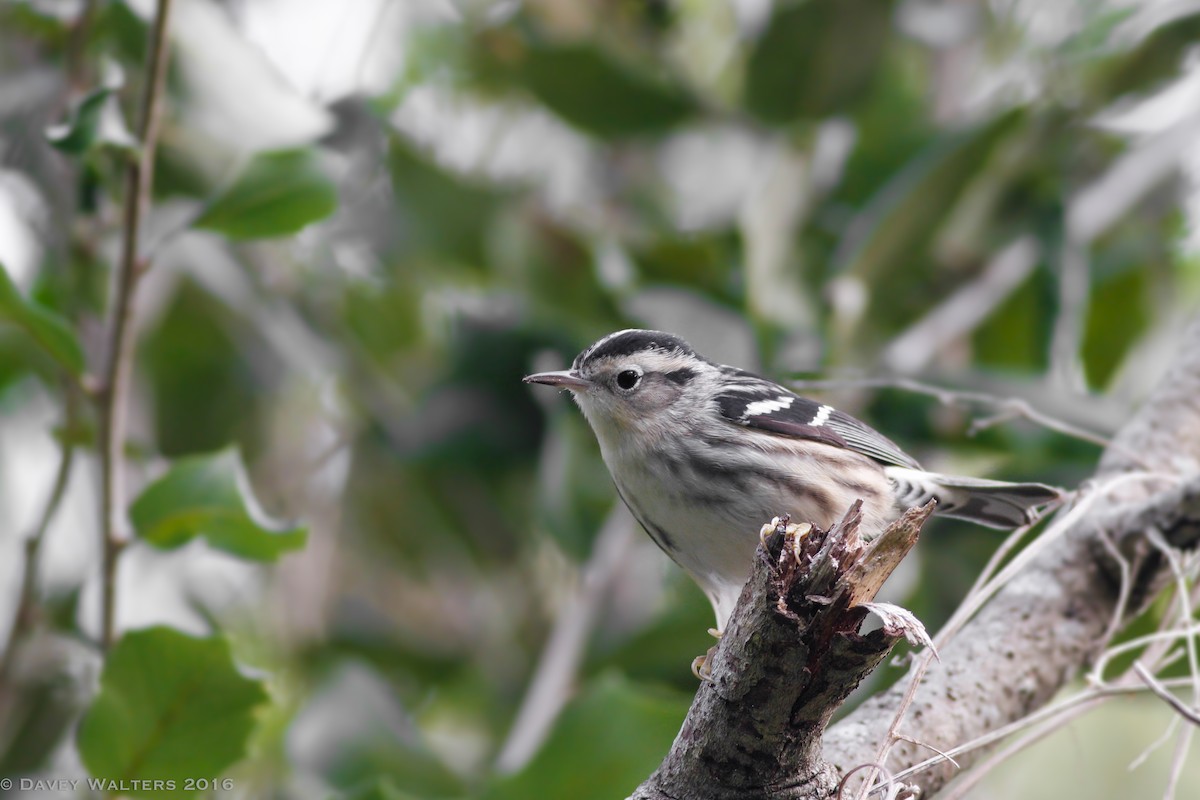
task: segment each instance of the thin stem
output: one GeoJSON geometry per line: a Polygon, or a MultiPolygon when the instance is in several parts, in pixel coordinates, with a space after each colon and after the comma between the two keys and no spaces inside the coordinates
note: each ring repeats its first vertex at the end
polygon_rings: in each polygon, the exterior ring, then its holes
{"type": "Polygon", "coordinates": [[[788,383],[793,388],[804,390],[821,390],[851,388],[892,388],[933,397],[944,405],[956,405],[979,404],[1000,408],[1000,414],[976,422],[972,426],[971,435],[1017,415],[1044,428],[1103,447],[1108,447],[1112,444],[1106,437],[1040,411],[1024,399],[1017,397],[1004,397],[984,392],[952,389],[904,377],[824,379],[818,380],[793,380],[788,383]]]}
{"type": "Polygon", "coordinates": [[[1182,717],[1193,725],[1200,726],[1200,713],[1189,707],[1173,694],[1147,670],[1140,661],[1135,661],[1133,665],[1134,670],[1138,676],[1152,692],[1165,702],[1182,717]]]}
{"type": "MultiPolygon", "coordinates": [[[[1024,549],[997,574],[981,585],[977,584],[935,638],[935,645],[943,648],[988,600],[1050,545],[1074,526],[1077,520],[1083,517],[1097,501],[1127,482],[1144,479],[1145,475],[1134,473],[1111,479],[1080,499],[1069,511],[1059,517],[1035,540],[1024,549]]],[[[876,759],[876,763],[885,764],[892,747],[899,738],[899,729],[915,696],[917,690],[931,662],[932,652],[923,656],[912,671],[912,678],[898,706],[885,738],[881,743],[876,759]]],[[[870,787],[864,785],[857,800],[867,797],[870,787]]]]}
{"type": "MultiPolygon", "coordinates": [[[[64,445],[52,488],[36,527],[25,543],[25,554],[19,598],[9,636],[9,640],[0,659],[0,696],[7,690],[19,643],[33,626],[35,609],[38,597],[37,570],[40,549],[50,524],[65,494],[74,461],[74,445],[68,438],[64,445]]],[[[76,397],[74,388],[68,386],[66,390],[67,404],[67,437],[71,436],[75,418],[76,397]]]]}
{"type": "MultiPolygon", "coordinates": [[[[1105,699],[1117,696],[1143,693],[1149,691],[1148,687],[1130,680],[1126,682],[1110,684],[1085,690],[1053,705],[1046,706],[1024,717],[965,743],[954,747],[941,754],[926,759],[896,773],[892,780],[902,780],[945,761],[949,757],[957,757],[996,743],[1017,732],[1027,730],[1048,720],[1058,720],[1055,724],[1059,726],[1075,716],[1075,710],[1082,706],[1089,708],[1105,699]]],[[[1189,685],[1188,679],[1171,679],[1160,682],[1164,687],[1173,688],[1189,685]]],[[[872,792],[879,791],[881,785],[872,786],[872,792]]]]}
{"type": "Polygon", "coordinates": [[[96,16],[97,0],[85,0],[84,7],[70,27],[66,69],[69,92],[81,91],[88,82],[88,73],[86,53],[86,45],[96,16]]]}
{"type": "Polygon", "coordinates": [[[635,532],[631,520],[623,507],[618,506],[613,509],[600,532],[591,557],[584,568],[580,588],[560,613],[540,657],[539,662],[511,729],[496,761],[496,768],[503,773],[515,772],[527,764],[542,743],[569,697],[571,684],[576,680],[580,662],[604,604],[611,593],[613,582],[629,562],[635,532]]]}
{"type": "Polygon", "coordinates": [[[167,70],[167,35],[172,0],[158,0],[151,37],[148,73],[142,97],[142,113],[139,135],[141,146],[137,158],[128,165],[125,184],[122,252],[117,274],[108,343],[109,358],[102,391],[99,397],[101,414],[101,492],[103,543],[101,644],[106,651],[112,643],[114,630],[116,569],[118,557],[126,541],[123,519],[125,499],[124,451],[128,418],[128,397],[131,380],[135,339],[134,300],[139,278],[149,264],[138,256],[142,222],[150,206],[154,162],[161,115],[161,105],[167,70]]]}

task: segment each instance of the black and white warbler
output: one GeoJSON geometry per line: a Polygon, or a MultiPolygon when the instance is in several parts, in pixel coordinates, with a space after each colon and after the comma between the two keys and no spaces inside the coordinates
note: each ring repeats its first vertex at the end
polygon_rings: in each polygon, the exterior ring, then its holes
{"type": "Polygon", "coordinates": [[[594,431],[619,495],[651,538],[697,582],[713,604],[719,629],[725,626],[750,571],[760,525],[778,514],[827,528],[841,518],[855,500],[863,500],[862,535],[869,540],[907,509],[936,498],[938,513],[998,528],[1014,528],[1035,521],[1043,507],[1061,500],[1060,490],[1038,483],[1012,483],[928,473],[892,441],[851,416],[798,395],[783,386],[734,367],[712,363],[673,334],[647,330],[622,330],[600,339],[577,356],[570,370],[532,374],[523,380],[570,390],[594,431]]]}

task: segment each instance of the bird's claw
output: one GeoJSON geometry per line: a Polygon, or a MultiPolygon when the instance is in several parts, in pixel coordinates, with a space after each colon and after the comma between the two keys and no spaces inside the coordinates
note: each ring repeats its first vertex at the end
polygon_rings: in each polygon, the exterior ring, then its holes
{"type": "Polygon", "coordinates": [[[716,652],[717,646],[715,645],[709,649],[705,655],[698,656],[692,661],[691,668],[693,675],[699,680],[706,682],[712,682],[711,674],[712,672],[711,662],[716,652]]]}
{"type": "Polygon", "coordinates": [[[778,529],[780,525],[787,526],[790,517],[787,514],[782,517],[779,516],[773,517],[771,521],[761,526],[759,534],[760,544],[765,547],[767,542],[767,538],[778,529]]]}

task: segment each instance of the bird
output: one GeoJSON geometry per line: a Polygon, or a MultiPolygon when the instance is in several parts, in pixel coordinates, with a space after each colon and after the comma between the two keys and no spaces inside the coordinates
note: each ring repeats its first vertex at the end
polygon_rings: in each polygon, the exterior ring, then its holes
{"type": "Polygon", "coordinates": [[[1015,528],[1034,523],[1045,509],[1062,501],[1062,491],[1042,483],[1015,483],[926,472],[894,442],[861,421],[829,405],[803,397],[780,384],[742,369],[709,361],[679,336],[657,330],[627,329],[608,334],[579,353],[568,370],[528,374],[523,381],[569,390],[591,427],[620,498],[653,541],[697,583],[713,605],[718,631],[725,627],[751,571],[762,522],[782,515],[826,529],[837,523],[855,501],[862,500],[860,535],[870,541],[907,509],[936,499],[936,513],[996,528],[1015,528]]]}

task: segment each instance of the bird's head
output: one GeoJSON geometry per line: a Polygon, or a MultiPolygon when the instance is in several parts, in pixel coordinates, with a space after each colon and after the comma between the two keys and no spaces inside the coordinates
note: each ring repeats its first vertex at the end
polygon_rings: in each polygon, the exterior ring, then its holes
{"type": "Polygon", "coordinates": [[[716,368],[677,336],[659,331],[631,329],[617,332],[604,337],[581,352],[568,370],[528,375],[523,381],[560,387],[571,391],[601,441],[616,444],[629,433],[637,432],[640,438],[656,439],[668,430],[668,423],[701,412],[707,396],[705,378],[716,368]]]}

